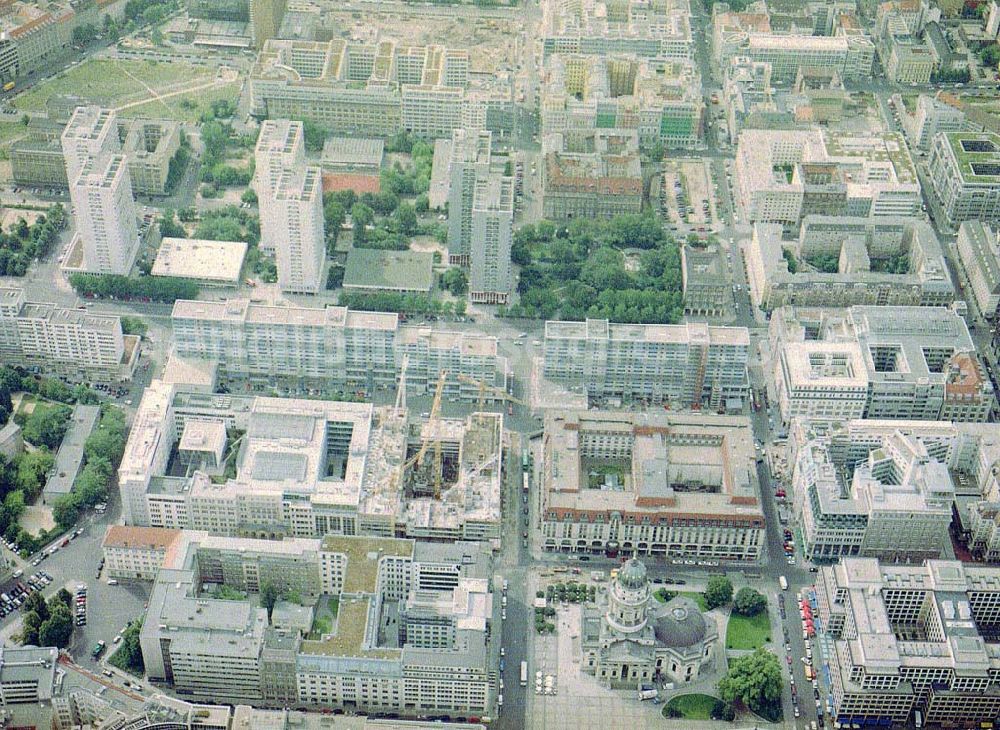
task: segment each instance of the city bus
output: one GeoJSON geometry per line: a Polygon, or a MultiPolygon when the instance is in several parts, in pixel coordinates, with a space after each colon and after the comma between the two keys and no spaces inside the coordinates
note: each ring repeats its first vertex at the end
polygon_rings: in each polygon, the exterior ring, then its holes
{"type": "Polygon", "coordinates": [[[520,686],[525,687],[527,686],[528,670],[527,661],[520,661],[520,686]]]}
{"type": "Polygon", "coordinates": [[[788,584],[787,580],[785,576],[779,576],[779,584],[782,591],[786,591],[788,588],[788,584]]]}
{"type": "Polygon", "coordinates": [[[530,458],[529,453],[529,449],[525,448],[522,453],[522,470],[526,472],[529,468],[529,460],[530,458]]]}

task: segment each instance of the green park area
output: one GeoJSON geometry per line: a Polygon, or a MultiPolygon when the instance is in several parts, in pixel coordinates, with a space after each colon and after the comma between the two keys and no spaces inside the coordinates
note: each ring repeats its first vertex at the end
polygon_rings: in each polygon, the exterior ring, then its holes
{"type": "Polygon", "coordinates": [[[712,720],[712,710],[719,701],[717,698],[704,694],[692,693],[677,696],[668,701],[663,710],[662,715],[667,718],[681,718],[691,720],[712,720]]]}
{"type": "Polygon", "coordinates": [[[726,649],[741,650],[754,650],[763,646],[770,640],[771,630],[768,613],[764,610],[752,616],[741,615],[735,612],[730,615],[727,626],[726,637],[726,649]]]}
{"type": "MultiPolygon", "coordinates": [[[[183,96],[169,97],[162,102],[154,101],[157,95],[166,94],[209,82],[215,77],[216,69],[182,62],[165,63],[142,60],[91,59],[58,74],[17,95],[12,102],[18,111],[29,112],[45,111],[49,99],[58,96],[76,96],[100,105],[114,108],[151,99],[150,104],[141,104],[121,110],[124,116],[166,116],[173,103],[179,105],[183,96]]],[[[206,95],[217,90],[213,88],[194,93],[195,106],[207,104],[206,95]]],[[[230,88],[228,96],[234,95],[230,88]]]]}

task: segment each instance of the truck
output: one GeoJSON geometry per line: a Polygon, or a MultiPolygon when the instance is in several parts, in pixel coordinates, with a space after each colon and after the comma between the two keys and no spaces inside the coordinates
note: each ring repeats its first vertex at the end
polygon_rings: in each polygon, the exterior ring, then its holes
{"type": "Polygon", "coordinates": [[[106,643],[104,640],[99,640],[92,651],[92,658],[96,660],[102,653],[105,649],[106,643]]]}
{"type": "Polygon", "coordinates": [[[526,687],[527,685],[528,671],[527,662],[525,661],[520,661],[520,687],[526,687]]]}
{"type": "Polygon", "coordinates": [[[651,685],[644,685],[639,686],[638,693],[638,699],[642,701],[654,699],[658,697],[658,691],[651,685]]]}
{"type": "Polygon", "coordinates": [[[788,582],[785,576],[779,576],[779,583],[781,590],[786,591],[788,588],[788,582]]]}

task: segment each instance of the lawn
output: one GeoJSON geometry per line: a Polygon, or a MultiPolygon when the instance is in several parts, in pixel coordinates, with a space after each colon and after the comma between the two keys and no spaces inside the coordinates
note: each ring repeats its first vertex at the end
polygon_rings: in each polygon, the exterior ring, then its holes
{"type": "Polygon", "coordinates": [[[718,700],[714,697],[704,694],[692,693],[677,696],[668,701],[662,712],[664,717],[670,717],[668,710],[673,709],[680,713],[680,717],[691,720],[710,720],[712,710],[718,700]]]}
{"type": "MultiPolygon", "coordinates": [[[[676,592],[677,595],[688,598],[696,603],[702,612],[707,611],[708,608],[703,594],[689,591],[676,592]]],[[[661,587],[654,592],[654,598],[663,604],[675,596],[668,595],[675,592],[661,587]]]]}
{"type": "Polygon", "coordinates": [[[745,650],[753,650],[764,646],[771,635],[771,628],[767,611],[763,611],[752,617],[747,617],[732,613],[727,624],[726,641],[726,649],[745,650]]]}
{"type": "Polygon", "coordinates": [[[208,81],[216,73],[213,69],[181,62],[169,63],[159,63],[154,61],[91,59],[57,75],[16,96],[12,103],[20,111],[42,111],[51,97],[61,95],[74,95],[104,106],[116,107],[122,104],[152,97],[149,88],[161,93],[189,86],[198,81],[208,81]]]}
{"type": "Polygon", "coordinates": [[[233,100],[238,97],[240,90],[239,82],[230,82],[208,88],[177,95],[161,100],[151,100],[147,103],[130,107],[121,112],[121,117],[153,117],[163,119],[169,119],[181,122],[193,122],[198,120],[203,112],[209,109],[212,102],[221,99],[233,100]]]}

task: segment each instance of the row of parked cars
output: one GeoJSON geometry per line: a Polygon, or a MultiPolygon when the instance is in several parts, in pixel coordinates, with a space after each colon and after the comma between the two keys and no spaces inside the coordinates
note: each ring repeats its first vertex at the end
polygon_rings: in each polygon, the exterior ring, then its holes
{"type": "MultiPolygon", "coordinates": [[[[6,592],[0,593],[0,618],[4,618],[17,610],[27,599],[30,594],[40,590],[52,582],[52,577],[44,571],[40,571],[23,580],[17,580],[13,587],[9,588],[6,592]]],[[[15,573],[15,577],[21,577],[15,573]]]]}
{"type": "Polygon", "coordinates": [[[76,587],[74,599],[75,611],[75,622],[76,626],[84,626],[87,621],[86,615],[87,591],[86,585],[81,584],[76,587]]]}

